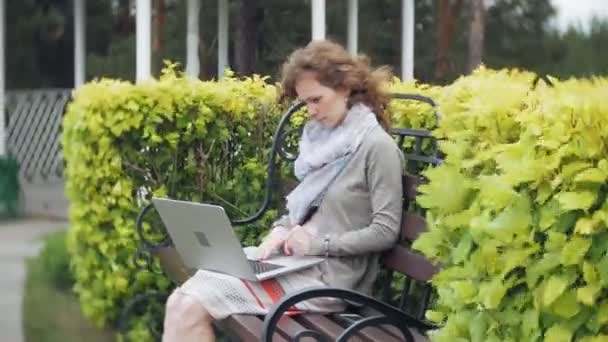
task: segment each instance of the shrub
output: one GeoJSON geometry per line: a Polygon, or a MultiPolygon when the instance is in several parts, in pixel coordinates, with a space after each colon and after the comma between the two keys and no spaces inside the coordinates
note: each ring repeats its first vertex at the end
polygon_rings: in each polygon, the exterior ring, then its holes
{"type": "Polygon", "coordinates": [[[598,341],[608,339],[608,230],[608,203],[606,199],[608,172],[608,105],[605,100],[608,79],[553,81],[554,88],[540,83],[536,89],[531,88],[534,75],[523,72],[493,71],[481,69],[473,76],[461,78],[442,92],[441,109],[447,114],[436,133],[442,140],[441,147],[447,158],[441,166],[425,171],[430,183],[420,187],[419,203],[426,208],[429,229],[413,246],[441,264],[443,269],[431,281],[438,292],[437,304],[426,316],[444,325],[432,335],[434,341],[598,341]]]}
{"type": "MultiPolygon", "coordinates": [[[[259,76],[238,80],[230,76],[218,81],[201,82],[177,75],[170,66],[160,79],[134,85],[127,82],[104,79],[89,83],[77,90],[64,118],[63,149],[66,162],[66,193],[70,201],[70,228],[67,239],[75,281],[75,290],[80,298],[84,314],[100,326],[115,322],[128,299],[147,291],[169,292],[170,281],[163,275],[148,271],[138,271],[132,261],[139,241],[135,229],[135,216],[151,196],[169,196],[177,199],[212,202],[225,205],[231,217],[243,217],[258,209],[261,202],[266,163],[272,135],[280,109],[275,106],[276,89],[259,76]]],[[[243,242],[248,245],[256,243],[259,235],[274,217],[276,212],[270,211],[262,220],[238,230],[243,242]]],[[[140,340],[150,334],[144,330],[145,324],[133,323],[136,329],[128,334],[140,340]]],[[[153,231],[151,223],[145,223],[146,238],[158,241],[162,233],[153,231]]],[[[141,317],[158,317],[158,306],[152,305],[141,313],[141,317]]]]}
{"type": "Polygon", "coordinates": [[[40,258],[44,272],[58,290],[69,290],[73,285],[74,281],[70,270],[69,255],[66,246],[66,232],[57,232],[59,233],[54,233],[45,238],[43,248],[40,254],[40,258]]]}

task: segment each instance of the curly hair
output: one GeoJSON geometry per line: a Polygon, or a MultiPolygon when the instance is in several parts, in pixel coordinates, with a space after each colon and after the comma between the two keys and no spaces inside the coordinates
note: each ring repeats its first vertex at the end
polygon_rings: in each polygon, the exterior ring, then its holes
{"type": "Polygon", "coordinates": [[[315,40],[303,48],[296,49],[282,66],[281,92],[280,101],[292,100],[298,97],[294,86],[301,74],[305,72],[314,72],[319,83],[333,89],[346,89],[350,91],[347,107],[351,108],[353,104],[362,103],[370,107],[375,114],[380,124],[387,130],[390,126],[390,118],[386,110],[389,99],[388,95],[383,88],[384,83],[391,78],[391,70],[385,66],[376,69],[372,69],[369,58],[363,55],[352,56],[342,45],[326,40],[315,40]]]}

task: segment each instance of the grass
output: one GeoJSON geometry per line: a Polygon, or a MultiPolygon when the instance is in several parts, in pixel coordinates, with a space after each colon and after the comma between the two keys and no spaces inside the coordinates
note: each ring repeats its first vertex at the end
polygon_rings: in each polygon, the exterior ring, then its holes
{"type": "MultiPolygon", "coordinates": [[[[23,312],[24,318],[24,333],[26,342],[79,342],[83,341],[92,342],[116,342],[116,333],[109,330],[100,330],[84,318],[81,312],[79,303],[75,295],[68,290],[62,289],[54,283],[46,268],[43,256],[39,256],[28,260],[23,312]]],[[[56,239],[61,233],[50,236],[47,240],[56,239]]]]}

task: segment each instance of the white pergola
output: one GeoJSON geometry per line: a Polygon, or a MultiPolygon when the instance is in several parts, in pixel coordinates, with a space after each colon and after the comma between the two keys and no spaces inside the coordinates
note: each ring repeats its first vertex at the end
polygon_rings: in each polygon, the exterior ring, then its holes
{"type": "MultiPolygon", "coordinates": [[[[140,82],[151,78],[151,25],[152,11],[151,0],[136,0],[136,81],[140,82]]],[[[414,0],[402,0],[401,55],[401,77],[404,81],[413,79],[414,59],[414,0]]],[[[74,48],[74,84],[76,88],[85,82],[86,38],[86,0],[73,0],[74,10],[75,43],[74,48]]],[[[197,79],[199,72],[198,44],[199,30],[199,13],[201,9],[201,0],[187,0],[187,43],[186,72],[197,79]]],[[[0,156],[4,156],[6,152],[5,97],[5,0],[0,0],[0,156]]],[[[218,77],[222,77],[225,69],[229,66],[228,53],[228,27],[229,23],[228,0],[218,0],[218,77]]],[[[311,39],[324,39],[326,35],[325,0],[311,0],[311,39]]],[[[348,0],[348,37],[347,48],[352,53],[356,53],[358,49],[358,0],[348,0]]]]}

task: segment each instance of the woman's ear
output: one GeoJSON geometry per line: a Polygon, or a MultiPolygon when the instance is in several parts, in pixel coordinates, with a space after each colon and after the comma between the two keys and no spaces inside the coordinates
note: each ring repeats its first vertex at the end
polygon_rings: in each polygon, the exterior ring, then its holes
{"type": "Polygon", "coordinates": [[[339,94],[339,95],[345,97],[345,98],[349,98],[351,94],[351,89],[347,88],[340,88],[335,91],[339,94]]]}

